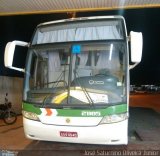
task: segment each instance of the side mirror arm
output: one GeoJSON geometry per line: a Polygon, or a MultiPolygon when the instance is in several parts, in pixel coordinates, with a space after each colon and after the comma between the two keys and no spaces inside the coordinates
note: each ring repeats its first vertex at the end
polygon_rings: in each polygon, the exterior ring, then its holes
{"type": "Polygon", "coordinates": [[[133,68],[139,64],[140,63],[136,63],[132,65],[129,65],[129,70],[133,69],[133,68]]]}

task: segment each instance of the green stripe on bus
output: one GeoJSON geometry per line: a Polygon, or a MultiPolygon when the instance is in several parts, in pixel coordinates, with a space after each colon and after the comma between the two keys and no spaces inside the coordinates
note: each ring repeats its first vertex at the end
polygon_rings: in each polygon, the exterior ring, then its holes
{"type": "Polygon", "coordinates": [[[43,112],[39,109],[41,108],[36,107],[32,104],[28,103],[24,103],[23,101],[22,106],[23,110],[30,112],[37,113],[35,114],[39,115],[43,112]]]}
{"type": "Polygon", "coordinates": [[[107,108],[101,109],[82,109],[84,110],[77,109],[79,110],[75,109],[57,109],[58,114],[56,115],[58,116],[79,117],[97,117],[109,115],[116,114],[124,113],[127,112],[127,104],[120,104],[122,105],[111,106],[107,108]]]}
{"type": "MultiPolygon", "coordinates": [[[[99,117],[108,115],[124,113],[127,112],[127,104],[122,104],[120,105],[110,106],[106,108],[102,109],[56,109],[57,113],[58,112],[57,116],[75,117],[99,117]]],[[[41,112],[40,108],[36,107],[32,104],[27,103],[23,103],[23,110],[36,113],[37,115],[41,115],[42,111],[41,112]]]]}

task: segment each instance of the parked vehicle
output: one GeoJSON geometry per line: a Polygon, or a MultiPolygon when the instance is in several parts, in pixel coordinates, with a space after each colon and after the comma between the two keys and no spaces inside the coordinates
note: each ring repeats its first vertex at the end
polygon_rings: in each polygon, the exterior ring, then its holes
{"type": "Polygon", "coordinates": [[[128,138],[129,96],[129,69],[133,68],[141,61],[142,51],[142,33],[134,32],[131,31],[130,36],[127,35],[125,20],[122,16],[101,16],[99,17],[90,17],[70,19],[49,22],[38,25],[30,43],[19,41],[13,41],[8,43],[5,50],[5,66],[9,68],[25,72],[23,96],[23,121],[25,134],[27,138],[38,140],[42,140],[66,142],[94,144],[128,144],[128,138]],[[14,67],[12,63],[15,49],[16,46],[21,46],[28,47],[28,52],[25,70],[20,68],[14,67]],[[135,63],[133,66],[129,65],[129,53],[128,40],[131,44],[131,62],[135,63]]]}
{"type": "Polygon", "coordinates": [[[5,98],[5,102],[2,104],[0,104],[0,118],[3,119],[6,124],[14,124],[16,122],[17,118],[17,114],[16,113],[12,111],[12,105],[10,101],[9,103],[7,96],[8,98],[8,93],[6,93],[5,98]]]}

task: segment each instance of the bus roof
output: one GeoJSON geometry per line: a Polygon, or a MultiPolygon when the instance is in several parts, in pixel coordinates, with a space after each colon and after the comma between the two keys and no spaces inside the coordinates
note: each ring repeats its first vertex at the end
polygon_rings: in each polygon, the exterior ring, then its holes
{"type": "Polygon", "coordinates": [[[47,22],[42,23],[37,26],[38,27],[44,26],[52,24],[61,23],[75,21],[84,21],[88,20],[103,19],[112,19],[116,18],[123,19],[124,20],[123,16],[115,15],[117,16],[98,16],[84,17],[73,18],[60,20],[53,21],[47,22]]]}

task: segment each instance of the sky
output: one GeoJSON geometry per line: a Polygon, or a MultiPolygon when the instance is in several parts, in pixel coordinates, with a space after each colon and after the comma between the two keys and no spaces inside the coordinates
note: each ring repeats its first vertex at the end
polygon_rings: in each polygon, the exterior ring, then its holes
{"type": "MultiPolygon", "coordinates": [[[[143,36],[143,47],[142,60],[140,64],[130,71],[130,81],[132,85],[136,85],[153,84],[160,85],[160,8],[152,8],[147,9],[136,9],[120,10],[108,11],[86,12],[76,13],[76,17],[107,15],[121,15],[125,17],[127,27],[128,35],[131,30],[133,31],[142,32],[143,36]]],[[[5,46],[9,41],[18,40],[29,42],[36,27],[39,23],[50,21],[69,18],[66,13],[62,13],[58,14],[51,14],[29,15],[3,16],[0,16],[0,75],[13,76],[23,77],[23,74],[17,71],[11,70],[4,67],[4,52],[5,46]]],[[[26,54],[25,52],[23,53],[16,53],[15,56],[14,62],[18,67],[24,67],[26,54]]]]}

